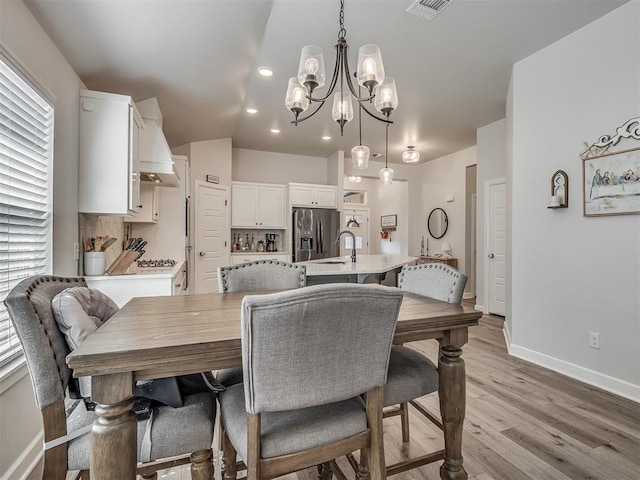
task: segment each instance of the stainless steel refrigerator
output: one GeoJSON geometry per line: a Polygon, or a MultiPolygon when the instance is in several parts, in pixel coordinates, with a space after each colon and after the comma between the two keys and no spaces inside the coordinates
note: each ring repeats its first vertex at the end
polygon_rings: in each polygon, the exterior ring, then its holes
{"type": "Polygon", "coordinates": [[[292,211],[293,215],[292,227],[293,231],[293,237],[292,253],[294,262],[312,260],[340,256],[340,245],[336,245],[336,237],[340,230],[340,212],[336,210],[322,209],[317,209],[294,207],[292,211]]]}

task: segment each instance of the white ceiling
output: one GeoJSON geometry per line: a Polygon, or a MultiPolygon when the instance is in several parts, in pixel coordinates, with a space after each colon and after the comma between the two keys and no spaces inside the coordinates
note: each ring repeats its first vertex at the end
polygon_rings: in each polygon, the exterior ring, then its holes
{"type": "MultiPolygon", "coordinates": [[[[294,128],[284,102],[287,80],[296,74],[301,47],[310,43],[322,46],[328,70],[333,66],[338,27],[339,0],[24,0],[88,88],[131,95],[136,101],[156,96],[164,116],[164,132],[171,147],[202,140],[232,137],[233,147],[327,157],[341,149],[347,152],[358,143],[357,121],[347,124],[342,138],[338,126],[331,120],[330,101],[311,119],[294,128]],[[256,68],[262,65],[270,65],[276,72],[271,78],[259,77],[256,68]],[[243,110],[251,105],[260,111],[252,117],[243,110]],[[282,130],[277,136],[269,132],[275,126],[282,130]],[[320,139],[325,133],[333,137],[329,142],[320,139]]],[[[400,155],[407,145],[416,145],[424,162],[476,144],[476,129],[504,117],[511,65],[565,36],[629,0],[457,0],[431,21],[405,13],[414,0],[345,0],[345,20],[351,70],[355,71],[358,47],[369,42],[380,46],[387,75],[395,78],[400,102],[390,129],[389,163],[400,162],[400,155]]],[[[363,121],[363,142],[374,152],[384,152],[384,125],[364,116],[363,121]]]]}

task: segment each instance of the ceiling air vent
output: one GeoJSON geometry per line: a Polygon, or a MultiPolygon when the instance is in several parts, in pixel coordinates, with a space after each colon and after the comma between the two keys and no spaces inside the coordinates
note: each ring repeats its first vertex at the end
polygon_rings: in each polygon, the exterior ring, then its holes
{"type": "Polygon", "coordinates": [[[410,6],[407,10],[408,13],[430,20],[434,18],[446,8],[454,0],[418,0],[410,6]]]}

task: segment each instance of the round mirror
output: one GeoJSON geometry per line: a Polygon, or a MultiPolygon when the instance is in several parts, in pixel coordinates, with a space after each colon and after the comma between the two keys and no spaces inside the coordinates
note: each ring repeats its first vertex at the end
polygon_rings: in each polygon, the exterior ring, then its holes
{"type": "Polygon", "coordinates": [[[444,210],[440,208],[435,208],[430,212],[428,219],[428,230],[430,234],[434,239],[438,239],[442,238],[445,234],[448,228],[448,218],[444,210]]]}

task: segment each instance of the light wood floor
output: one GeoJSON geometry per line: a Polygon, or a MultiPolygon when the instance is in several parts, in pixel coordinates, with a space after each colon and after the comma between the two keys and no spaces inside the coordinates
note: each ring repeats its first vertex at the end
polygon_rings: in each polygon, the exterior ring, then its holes
{"type": "MultiPolygon", "coordinates": [[[[556,373],[509,356],[506,351],[502,317],[485,315],[478,326],[471,329],[469,342],[464,348],[467,376],[467,411],[463,444],[464,464],[471,480],[640,480],[640,405],[556,373]]],[[[411,408],[411,442],[402,445],[398,417],[384,419],[386,463],[442,447],[441,432],[411,408]]],[[[438,463],[391,477],[399,480],[438,480],[438,463]]],[[[436,359],[437,343],[431,341],[409,344],[436,359]]],[[[159,478],[175,480],[190,480],[187,467],[180,471],[161,472],[159,478]]],[[[287,480],[317,480],[313,469],[282,477],[287,480]]],[[[437,411],[437,395],[431,395],[419,400],[433,411],[437,411]]],[[[338,461],[348,477],[355,478],[345,461],[338,461]]]]}
{"type": "MultiPolygon", "coordinates": [[[[507,355],[502,329],[504,320],[500,317],[485,315],[478,326],[470,329],[470,339],[463,351],[467,374],[467,410],[463,443],[464,464],[471,480],[640,480],[640,405],[532,364],[507,355]]],[[[407,456],[413,456],[442,447],[442,433],[411,408],[411,442],[402,445],[398,417],[389,418],[384,421],[386,457],[389,464],[407,456]]],[[[399,480],[438,480],[438,463],[391,477],[399,480]]],[[[159,473],[159,479],[176,480],[191,480],[187,466],[159,473]]],[[[432,341],[409,344],[436,359],[437,344],[432,341]]],[[[317,480],[313,469],[282,477],[286,480],[317,480]]],[[[419,400],[433,411],[437,411],[437,395],[430,395],[419,400]]],[[[355,478],[345,461],[339,460],[348,478],[355,478]]],[[[220,478],[219,462],[216,460],[216,478],[220,478]]]]}

